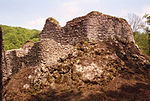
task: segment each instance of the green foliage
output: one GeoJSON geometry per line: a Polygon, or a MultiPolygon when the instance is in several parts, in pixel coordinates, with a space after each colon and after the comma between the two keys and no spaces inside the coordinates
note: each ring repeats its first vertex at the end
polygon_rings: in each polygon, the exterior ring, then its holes
{"type": "Polygon", "coordinates": [[[147,33],[134,32],[134,38],[136,43],[143,52],[144,53],[148,55],[149,54],[148,49],[149,51],[148,46],[148,38],[149,38],[147,33]]]}
{"type": "Polygon", "coordinates": [[[32,30],[19,27],[13,27],[4,25],[0,25],[2,29],[4,41],[4,46],[6,50],[15,49],[17,49],[21,47],[27,40],[31,40],[35,42],[36,42],[40,39],[38,39],[38,35],[40,32],[39,30],[35,30],[35,29],[32,30]]]}

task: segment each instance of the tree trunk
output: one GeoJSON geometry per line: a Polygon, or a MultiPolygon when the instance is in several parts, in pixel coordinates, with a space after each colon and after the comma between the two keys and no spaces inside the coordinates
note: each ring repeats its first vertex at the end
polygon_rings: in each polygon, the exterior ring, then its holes
{"type": "Polygon", "coordinates": [[[2,84],[2,46],[3,48],[2,44],[3,40],[2,35],[2,31],[0,26],[0,59],[1,57],[0,62],[0,101],[2,101],[2,87],[3,89],[2,84]]]}
{"type": "Polygon", "coordinates": [[[149,46],[148,44],[149,48],[149,57],[150,55],[150,32],[147,34],[149,35],[148,42],[149,46]]]}

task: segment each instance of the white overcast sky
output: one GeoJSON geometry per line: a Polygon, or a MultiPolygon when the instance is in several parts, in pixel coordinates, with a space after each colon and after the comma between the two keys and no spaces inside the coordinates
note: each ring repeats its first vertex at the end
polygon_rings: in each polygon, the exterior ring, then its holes
{"type": "Polygon", "coordinates": [[[126,17],[128,14],[129,13],[134,13],[142,17],[145,13],[149,13],[150,15],[150,0],[0,0],[0,24],[8,25],[13,26],[18,26],[27,28],[32,29],[42,29],[45,23],[46,18],[51,17],[55,18],[58,22],[59,20],[60,25],[63,26],[65,25],[67,21],[71,20],[76,17],[85,15],[90,12],[93,11],[97,11],[114,16],[126,18],[126,17]]]}

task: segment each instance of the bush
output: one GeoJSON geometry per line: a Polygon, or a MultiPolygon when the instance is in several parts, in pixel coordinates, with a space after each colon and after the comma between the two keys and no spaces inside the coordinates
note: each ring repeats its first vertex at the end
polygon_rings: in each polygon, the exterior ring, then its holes
{"type": "Polygon", "coordinates": [[[149,49],[148,46],[148,36],[149,38],[148,33],[146,33],[134,32],[134,36],[135,42],[143,52],[144,53],[148,55],[149,50],[148,52],[149,49]]]}

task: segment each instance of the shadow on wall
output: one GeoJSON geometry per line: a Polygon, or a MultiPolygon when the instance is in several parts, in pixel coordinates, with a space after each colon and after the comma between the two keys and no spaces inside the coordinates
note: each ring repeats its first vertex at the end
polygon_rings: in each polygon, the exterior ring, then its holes
{"type": "Polygon", "coordinates": [[[75,92],[72,90],[65,91],[63,92],[58,92],[60,93],[57,92],[53,89],[49,89],[48,92],[45,92],[31,97],[28,101],[73,101],[71,100],[75,101],[79,101],[78,100],[81,95],[81,92],[75,92]]]}
{"type": "Polygon", "coordinates": [[[150,85],[142,83],[138,83],[132,86],[127,85],[123,85],[117,90],[119,91],[105,91],[101,94],[97,94],[93,95],[94,94],[89,95],[88,97],[81,101],[102,101],[106,100],[110,101],[108,100],[113,101],[111,100],[116,101],[123,101],[121,100],[128,101],[149,101],[150,99],[150,85]]]}
{"type": "Polygon", "coordinates": [[[136,83],[136,84],[132,86],[127,85],[123,85],[117,90],[119,91],[115,91],[109,90],[111,91],[105,91],[101,93],[91,94],[84,98],[85,99],[78,100],[82,97],[80,96],[84,93],[78,92],[74,92],[73,90],[62,93],[55,92],[55,90],[49,90],[49,92],[43,93],[33,96],[28,100],[31,101],[51,101],[49,100],[56,101],[123,101],[121,100],[128,101],[149,101],[150,99],[150,85],[142,83],[136,83]],[[52,95],[45,95],[46,93],[52,95]]]}
{"type": "MultiPolygon", "coordinates": [[[[113,90],[111,90],[112,88],[112,86],[106,90],[102,90],[100,84],[99,87],[99,92],[97,91],[90,93],[90,90],[88,89],[82,89],[74,88],[67,90],[66,90],[63,92],[58,91],[54,89],[50,89],[43,93],[41,93],[37,95],[31,97],[29,101],[64,101],[149,101],[150,99],[150,83],[148,82],[149,83],[143,82],[147,79],[145,78],[143,78],[144,73],[141,77],[138,73],[135,74],[130,74],[129,72],[126,74],[122,73],[120,74],[123,75],[118,78],[121,80],[121,86],[119,87],[116,86],[119,85],[118,82],[111,82],[114,84],[115,88],[117,87],[117,89],[113,90]],[[126,75],[129,74],[128,76],[133,79],[129,79],[124,77],[123,76],[126,75]],[[134,84],[131,85],[129,85],[131,84],[126,82],[130,82],[134,84]],[[89,95],[85,97],[83,95],[89,95]]],[[[149,74],[145,74],[145,76],[149,76],[149,74]]],[[[150,71],[150,69],[145,70],[148,71],[150,71]]]]}
{"type": "Polygon", "coordinates": [[[37,43],[35,43],[33,47],[30,49],[28,54],[23,57],[19,57],[20,62],[24,63],[26,67],[30,67],[31,66],[32,67],[37,66],[40,62],[41,60],[40,55],[41,51],[40,46],[38,41],[37,43]]]}

